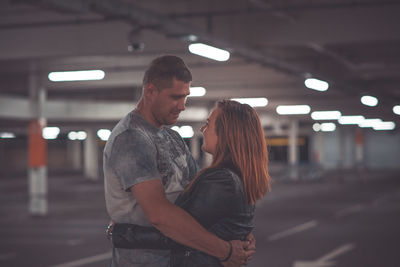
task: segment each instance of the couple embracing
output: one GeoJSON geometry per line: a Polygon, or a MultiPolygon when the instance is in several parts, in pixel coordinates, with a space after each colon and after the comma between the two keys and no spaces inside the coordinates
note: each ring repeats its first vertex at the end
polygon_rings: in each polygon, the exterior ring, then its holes
{"type": "Polygon", "coordinates": [[[142,96],[136,108],[125,116],[114,128],[104,150],[105,197],[107,209],[112,221],[107,231],[113,245],[113,256],[111,266],[123,267],[128,266],[173,266],[237,266],[246,265],[255,252],[255,240],[252,232],[255,203],[263,197],[269,189],[268,158],[264,134],[256,111],[248,105],[229,100],[218,101],[201,129],[203,136],[202,150],[211,154],[213,159],[211,165],[200,170],[185,143],[178,133],[165,126],[176,123],[180,113],[184,110],[192,78],[191,72],[180,57],[169,55],[155,58],[144,74],[142,96]]]}

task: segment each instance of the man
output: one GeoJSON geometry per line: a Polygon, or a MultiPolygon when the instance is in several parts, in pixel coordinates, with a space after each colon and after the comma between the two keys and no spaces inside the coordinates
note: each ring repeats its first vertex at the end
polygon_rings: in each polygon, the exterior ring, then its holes
{"type": "MultiPolygon", "coordinates": [[[[172,204],[178,195],[196,174],[198,170],[197,165],[181,137],[175,131],[163,126],[176,123],[180,113],[185,109],[185,101],[190,92],[190,83],[193,77],[181,58],[169,55],[156,58],[144,74],[142,97],[136,109],[131,112],[120,121],[113,130],[104,151],[105,196],[108,213],[114,222],[131,223],[148,226],[152,225],[169,237],[178,242],[221,259],[226,258],[230,253],[230,247],[229,243],[208,232],[184,210],[172,204]]],[[[112,262],[114,266],[168,266],[169,251],[159,250],[140,250],[114,249],[112,262]]],[[[247,243],[239,241],[233,241],[233,252],[227,264],[238,265],[254,253],[243,250],[247,243]]]]}

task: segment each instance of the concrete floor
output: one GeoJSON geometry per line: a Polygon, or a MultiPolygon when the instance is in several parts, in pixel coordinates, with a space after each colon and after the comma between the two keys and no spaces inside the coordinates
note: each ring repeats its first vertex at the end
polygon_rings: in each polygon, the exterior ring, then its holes
{"type": "MultiPolygon", "coordinates": [[[[249,267],[317,267],[322,266],[359,267],[400,267],[400,176],[396,173],[385,172],[365,173],[361,175],[340,172],[325,175],[323,180],[287,182],[276,179],[271,193],[258,204],[256,215],[256,226],[257,252],[249,267]]],[[[0,177],[0,267],[36,267],[109,266],[110,247],[104,236],[104,229],[108,221],[103,194],[103,181],[89,181],[78,175],[49,175],[49,214],[45,217],[31,217],[27,211],[27,181],[25,177],[0,177]]]]}

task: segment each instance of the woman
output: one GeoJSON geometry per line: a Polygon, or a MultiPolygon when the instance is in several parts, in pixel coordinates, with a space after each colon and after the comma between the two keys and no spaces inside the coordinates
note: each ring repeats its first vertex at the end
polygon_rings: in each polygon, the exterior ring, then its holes
{"type": "MultiPolygon", "coordinates": [[[[202,150],[213,155],[213,160],[211,165],[200,172],[177,199],[175,203],[188,212],[206,229],[224,240],[244,239],[253,230],[253,220],[256,201],[262,198],[270,188],[270,179],[267,168],[268,164],[268,158],[264,134],[256,111],[248,105],[229,100],[223,100],[218,102],[204,125],[200,128],[204,138],[202,150]]],[[[204,253],[176,243],[163,235],[153,227],[146,227],[130,224],[115,224],[112,232],[113,246],[124,248],[149,249],[171,249],[170,266],[222,266],[221,262],[229,260],[230,255],[223,261],[204,253]]]]}

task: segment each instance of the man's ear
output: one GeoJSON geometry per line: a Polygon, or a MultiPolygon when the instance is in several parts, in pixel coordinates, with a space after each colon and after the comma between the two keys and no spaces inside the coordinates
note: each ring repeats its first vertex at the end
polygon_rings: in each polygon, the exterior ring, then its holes
{"type": "Polygon", "coordinates": [[[145,86],[144,91],[144,93],[147,99],[152,100],[159,92],[157,88],[155,87],[153,83],[149,83],[145,86]]]}

